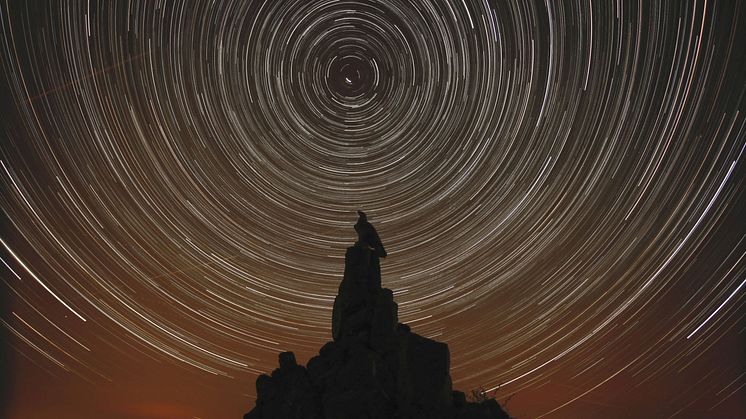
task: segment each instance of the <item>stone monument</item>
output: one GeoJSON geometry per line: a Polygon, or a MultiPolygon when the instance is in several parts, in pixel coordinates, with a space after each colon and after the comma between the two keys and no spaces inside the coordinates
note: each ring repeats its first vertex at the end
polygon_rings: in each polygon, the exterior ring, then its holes
{"type": "Polygon", "coordinates": [[[284,352],[279,355],[280,367],[268,375],[262,374],[256,380],[257,400],[255,408],[245,415],[244,419],[499,419],[510,418],[493,398],[476,404],[467,402],[463,392],[453,391],[450,375],[450,353],[447,345],[413,333],[408,326],[398,322],[398,308],[391,290],[381,287],[380,259],[387,255],[376,231],[363,212],[358,211],[359,217],[355,227],[359,240],[346,250],[344,275],[333,305],[332,328],[333,341],[325,344],[316,356],[309,360],[306,367],[298,365],[292,352],[284,352]]]}

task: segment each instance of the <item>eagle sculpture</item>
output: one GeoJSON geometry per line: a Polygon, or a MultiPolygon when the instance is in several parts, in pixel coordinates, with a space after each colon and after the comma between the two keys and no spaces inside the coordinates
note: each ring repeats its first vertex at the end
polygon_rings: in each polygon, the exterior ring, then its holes
{"type": "Polygon", "coordinates": [[[387,254],[375,229],[372,224],[368,222],[366,214],[364,212],[357,210],[359,217],[354,227],[358,235],[358,242],[368,246],[375,251],[376,255],[382,258],[385,258],[387,254]]]}

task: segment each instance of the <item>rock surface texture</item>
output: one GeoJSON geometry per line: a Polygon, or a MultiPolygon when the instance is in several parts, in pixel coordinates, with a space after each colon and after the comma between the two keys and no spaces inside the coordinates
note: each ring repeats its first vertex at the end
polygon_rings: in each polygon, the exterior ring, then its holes
{"type": "Polygon", "coordinates": [[[309,360],[306,367],[297,364],[293,352],[284,352],[279,355],[280,368],[274,370],[271,375],[261,374],[256,381],[257,400],[255,408],[245,415],[244,419],[486,419],[509,418],[496,401],[491,399],[480,403],[467,402],[464,393],[452,389],[450,374],[450,353],[447,345],[415,334],[407,325],[398,322],[398,309],[391,290],[381,287],[380,258],[386,254],[375,231],[362,212],[356,228],[359,240],[346,251],[344,276],[334,303],[332,325],[333,342],[326,343],[320,350],[318,355],[309,360]],[[357,228],[364,222],[364,228],[357,228]]]}

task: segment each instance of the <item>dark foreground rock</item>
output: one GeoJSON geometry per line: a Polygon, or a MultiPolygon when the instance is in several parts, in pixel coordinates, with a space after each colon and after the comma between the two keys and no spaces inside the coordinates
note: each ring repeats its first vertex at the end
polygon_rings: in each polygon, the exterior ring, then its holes
{"type": "Polygon", "coordinates": [[[407,325],[398,322],[398,309],[391,290],[381,287],[380,258],[386,254],[376,232],[362,213],[356,229],[359,241],[347,250],[344,276],[334,303],[332,329],[334,341],[326,343],[320,350],[318,355],[309,360],[306,367],[297,364],[293,352],[284,352],[279,355],[280,368],[273,371],[271,375],[260,375],[256,382],[257,401],[254,409],[245,415],[243,419],[500,419],[509,417],[494,399],[475,404],[467,401],[463,392],[453,391],[450,375],[450,353],[447,345],[413,333],[407,325]],[[364,228],[358,228],[363,221],[364,228]]]}

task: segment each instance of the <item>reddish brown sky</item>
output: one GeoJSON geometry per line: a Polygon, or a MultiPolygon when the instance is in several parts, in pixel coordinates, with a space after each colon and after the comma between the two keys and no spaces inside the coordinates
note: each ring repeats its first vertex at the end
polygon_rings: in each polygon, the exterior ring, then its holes
{"type": "Polygon", "coordinates": [[[746,240],[744,181],[746,63],[744,7],[740,2],[585,2],[307,1],[265,2],[0,2],[0,91],[1,313],[4,414],[11,418],[102,418],[237,418],[253,406],[255,375],[275,369],[279,351],[292,350],[304,362],[328,340],[332,303],[342,276],[344,248],[354,241],[355,209],[365,209],[390,253],[383,265],[383,285],[394,290],[400,316],[416,333],[449,343],[456,389],[493,388],[515,417],[667,417],[726,418],[746,416],[746,240]]]}

